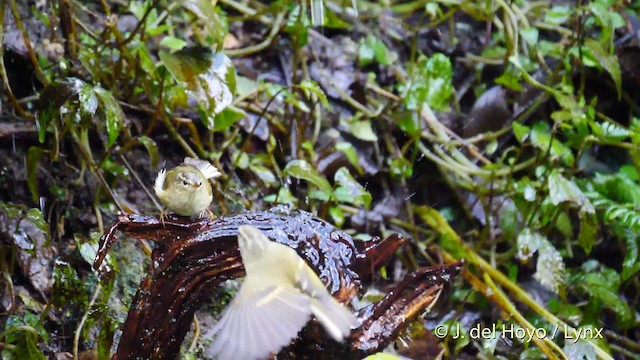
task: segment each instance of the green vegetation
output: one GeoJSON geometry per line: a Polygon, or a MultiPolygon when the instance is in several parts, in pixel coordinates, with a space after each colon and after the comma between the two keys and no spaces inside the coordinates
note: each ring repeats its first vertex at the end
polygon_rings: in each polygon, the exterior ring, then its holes
{"type": "MultiPolygon", "coordinates": [[[[214,186],[214,213],[221,215],[246,209],[264,209],[278,202],[307,210],[363,239],[401,231],[411,242],[398,256],[403,271],[464,257],[467,271],[452,283],[449,299],[441,298],[438,310],[403,334],[398,353],[413,357],[418,345],[441,346],[446,358],[478,357],[495,358],[636,358],[640,351],[640,236],[640,113],[638,92],[640,53],[635,34],[639,31],[639,5],[621,0],[596,0],[591,2],[419,0],[400,2],[357,1],[357,16],[350,2],[324,1],[324,28],[311,27],[309,2],[236,0],[49,2],[28,7],[15,0],[0,0],[2,104],[0,127],[0,265],[3,280],[0,348],[5,359],[39,359],[66,353],[108,359],[148,258],[148,244],[123,240],[108,260],[115,277],[101,279],[90,269],[99,236],[120,213],[160,213],[149,189],[162,164],[174,166],[187,156],[210,160],[225,174],[214,186]],[[468,334],[475,325],[509,324],[529,331],[561,329],[557,336],[540,339],[458,338],[425,336],[440,323],[468,334]],[[602,338],[575,339],[581,329],[603,329],[602,338]]],[[[203,341],[197,334],[184,344],[185,357],[200,358],[203,341]]],[[[393,281],[391,264],[374,283],[381,291],[393,281]]]]}

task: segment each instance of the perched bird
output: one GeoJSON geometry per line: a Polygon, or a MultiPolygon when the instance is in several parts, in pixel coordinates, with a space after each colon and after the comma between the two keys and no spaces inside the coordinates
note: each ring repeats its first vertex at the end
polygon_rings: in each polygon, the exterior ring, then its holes
{"type": "Polygon", "coordinates": [[[244,225],[239,228],[238,243],[242,259],[246,272],[246,276],[238,292],[223,313],[220,319],[211,332],[218,335],[207,353],[221,359],[262,359],[278,351],[291,342],[305,325],[313,314],[335,341],[342,341],[359,322],[353,313],[331,296],[323,283],[306,262],[290,247],[270,240],[254,226],[244,225]]]}
{"type": "Polygon", "coordinates": [[[186,216],[198,215],[202,217],[207,213],[212,219],[213,215],[208,208],[213,199],[212,187],[208,179],[218,178],[222,174],[208,161],[186,157],[182,164],[168,171],[163,169],[159,172],[154,185],[154,189],[157,196],[166,207],[160,215],[163,220],[167,209],[179,215],[186,216]]]}

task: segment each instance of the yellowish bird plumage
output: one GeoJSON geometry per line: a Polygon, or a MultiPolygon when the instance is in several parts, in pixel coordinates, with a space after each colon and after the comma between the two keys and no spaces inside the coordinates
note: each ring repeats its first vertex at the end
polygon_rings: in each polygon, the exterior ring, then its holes
{"type": "Polygon", "coordinates": [[[154,186],[155,193],[167,209],[179,215],[186,216],[191,216],[198,215],[202,218],[208,210],[208,207],[213,199],[213,194],[211,185],[209,180],[220,176],[222,174],[208,161],[186,157],[184,163],[168,171],[162,169],[159,173],[155,181],[154,186]]]}
{"type": "Polygon", "coordinates": [[[317,275],[301,257],[291,247],[269,240],[257,227],[245,225],[240,227],[238,238],[239,249],[246,272],[246,276],[238,292],[211,332],[217,335],[208,352],[220,359],[262,359],[278,351],[290,343],[313,315],[336,341],[342,341],[359,322],[353,313],[333,298],[317,275]]]}

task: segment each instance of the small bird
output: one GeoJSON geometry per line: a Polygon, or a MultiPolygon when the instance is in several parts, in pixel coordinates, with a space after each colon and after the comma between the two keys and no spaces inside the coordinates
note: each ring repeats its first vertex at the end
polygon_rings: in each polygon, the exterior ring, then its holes
{"type": "Polygon", "coordinates": [[[207,213],[211,219],[214,216],[208,208],[213,199],[212,187],[208,179],[213,179],[222,175],[210,162],[203,160],[185,157],[184,162],[180,165],[168,171],[163,169],[159,172],[154,184],[155,193],[166,207],[161,214],[161,219],[164,221],[167,209],[179,215],[186,216],[191,216],[198,215],[202,217],[207,213]]]}
{"type": "Polygon", "coordinates": [[[238,292],[223,313],[219,321],[210,332],[217,335],[207,354],[222,360],[229,359],[263,359],[285,347],[295,338],[313,314],[335,341],[342,341],[359,322],[354,314],[332,297],[321,280],[306,262],[289,246],[271,241],[255,226],[244,225],[239,228],[238,241],[239,249],[246,272],[246,276],[238,292]]]}

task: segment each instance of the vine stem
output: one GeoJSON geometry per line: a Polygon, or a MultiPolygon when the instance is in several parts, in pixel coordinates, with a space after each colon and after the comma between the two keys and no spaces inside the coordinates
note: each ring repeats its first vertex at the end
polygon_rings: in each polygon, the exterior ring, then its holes
{"type": "MultiPolygon", "coordinates": [[[[430,221],[427,222],[432,229],[454,241],[458,246],[465,253],[464,260],[473,265],[478,267],[478,270],[484,273],[485,282],[481,281],[467,270],[462,273],[466,280],[478,291],[484,294],[496,294],[488,283],[494,281],[511,292],[518,301],[526,305],[532,310],[553,325],[567,337],[574,339],[577,330],[557,317],[537,302],[525,291],[500,271],[493,267],[472,249],[464,243],[458,235],[450,226],[447,220],[442,217],[435,209],[430,209],[430,221]]],[[[488,296],[500,309],[508,313],[515,318],[524,318],[515,306],[507,307],[504,302],[496,301],[497,296],[488,296]]],[[[588,338],[584,340],[591,344],[598,358],[606,360],[614,360],[611,356],[592,339],[588,338]]],[[[458,260],[442,248],[442,253],[446,261],[451,262],[458,260]]]]}
{"type": "Polygon", "coordinates": [[[89,303],[86,311],[80,321],[76,330],[74,334],[73,349],[73,359],[76,360],[78,359],[78,349],[79,341],[82,329],[88,317],[91,308],[95,303],[99,294],[100,294],[102,288],[101,284],[98,284],[89,303]]]}

